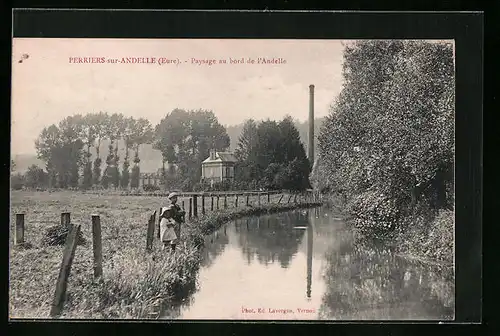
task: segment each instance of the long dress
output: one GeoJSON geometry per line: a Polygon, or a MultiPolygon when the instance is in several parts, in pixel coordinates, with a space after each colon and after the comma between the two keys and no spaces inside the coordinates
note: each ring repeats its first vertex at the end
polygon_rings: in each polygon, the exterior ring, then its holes
{"type": "Polygon", "coordinates": [[[166,217],[163,216],[165,212],[171,210],[171,209],[172,208],[168,207],[162,209],[162,217],[160,221],[160,238],[162,242],[169,242],[173,244],[175,243],[178,237],[177,236],[175,232],[175,227],[176,223],[174,219],[169,215],[165,216],[166,217]]]}

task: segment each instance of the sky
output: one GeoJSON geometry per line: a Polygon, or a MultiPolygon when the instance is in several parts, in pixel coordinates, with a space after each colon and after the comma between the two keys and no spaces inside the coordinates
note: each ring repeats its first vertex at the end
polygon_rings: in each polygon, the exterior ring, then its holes
{"type": "Polygon", "coordinates": [[[11,154],[35,154],[34,142],[44,127],[56,124],[69,115],[100,112],[121,113],[126,116],[148,118],[154,127],[164,116],[175,108],[212,110],[223,125],[237,125],[250,117],[256,119],[280,119],[287,114],[301,121],[307,120],[309,105],[309,84],[315,84],[315,117],[327,116],[330,105],[341,90],[342,80],[341,72],[343,44],[341,40],[265,40],[131,39],[64,39],[30,38],[13,40],[11,120],[11,154]],[[193,63],[193,58],[197,60],[218,59],[236,59],[281,58],[281,64],[218,64],[212,65],[193,63]],[[155,63],[106,63],[110,59],[120,59],[124,57],[156,58],[155,63]],[[72,58],[104,57],[105,63],[76,63],[72,58]],[[158,64],[159,57],[180,60],[180,64],[158,64]]]}

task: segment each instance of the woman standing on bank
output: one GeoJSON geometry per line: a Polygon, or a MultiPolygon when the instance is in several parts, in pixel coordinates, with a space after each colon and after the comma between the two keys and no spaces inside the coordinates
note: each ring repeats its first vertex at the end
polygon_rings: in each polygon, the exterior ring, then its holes
{"type": "Polygon", "coordinates": [[[177,203],[178,195],[175,193],[170,193],[168,197],[171,203],[168,207],[162,209],[160,225],[160,238],[163,243],[163,249],[168,248],[170,244],[171,251],[175,251],[176,246],[179,238],[177,232],[181,232],[175,228],[180,227],[182,222],[184,222],[185,211],[181,209],[177,203]]]}

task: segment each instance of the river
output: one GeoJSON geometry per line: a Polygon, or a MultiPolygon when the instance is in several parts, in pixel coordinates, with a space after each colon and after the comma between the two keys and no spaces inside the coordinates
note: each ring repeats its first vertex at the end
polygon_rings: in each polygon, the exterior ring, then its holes
{"type": "Polygon", "coordinates": [[[188,319],[243,320],[450,320],[454,318],[454,292],[453,269],[405,259],[396,255],[387,247],[356,243],[352,233],[342,219],[326,208],[317,208],[242,219],[227,224],[211,235],[206,236],[202,263],[196,289],[181,302],[167,309],[162,318],[188,319]]]}

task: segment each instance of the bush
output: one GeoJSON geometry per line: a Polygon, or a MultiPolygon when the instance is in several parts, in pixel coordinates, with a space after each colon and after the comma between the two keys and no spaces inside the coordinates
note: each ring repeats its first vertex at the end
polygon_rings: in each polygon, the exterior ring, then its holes
{"type": "Polygon", "coordinates": [[[381,194],[378,194],[374,192],[364,192],[366,193],[356,196],[347,206],[347,212],[351,214],[357,229],[362,233],[375,236],[382,236],[396,229],[399,218],[399,213],[394,200],[381,194]]]}
{"type": "Polygon", "coordinates": [[[454,225],[454,212],[449,210],[441,210],[436,212],[424,206],[419,206],[417,210],[413,213],[412,217],[406,219],[411,225],[406,224],[397,240],[397,250],[401,253],[421,258],[430,259],[449,264],[453,263],[454,225]]]}
{"type": "MultiPolygon", "coordinates": [[[[69,228],[65,226],[58,225],[58,226],[49,227],[42,238],[41,244],[47,246],[65,245],[66,238],[69,233],[69,228]]],[[[79,231],[77,238],[77,245],[85,245],[86,242],[81,231],[79,231]]]]}
{"type": "Polygon", "coordinates": [[[151,191],[159,191],[161,189],[160,186],[149,184],[143,186],[143,190],[146,191],[150,192],[151,191]]]}
{"type": "Polygon", "coordinates": [[[15,190],[22,190],[25,184],[25,177],[20,173],[14,174],[16,175],[11,176],[11,188],[15,190]]]}

